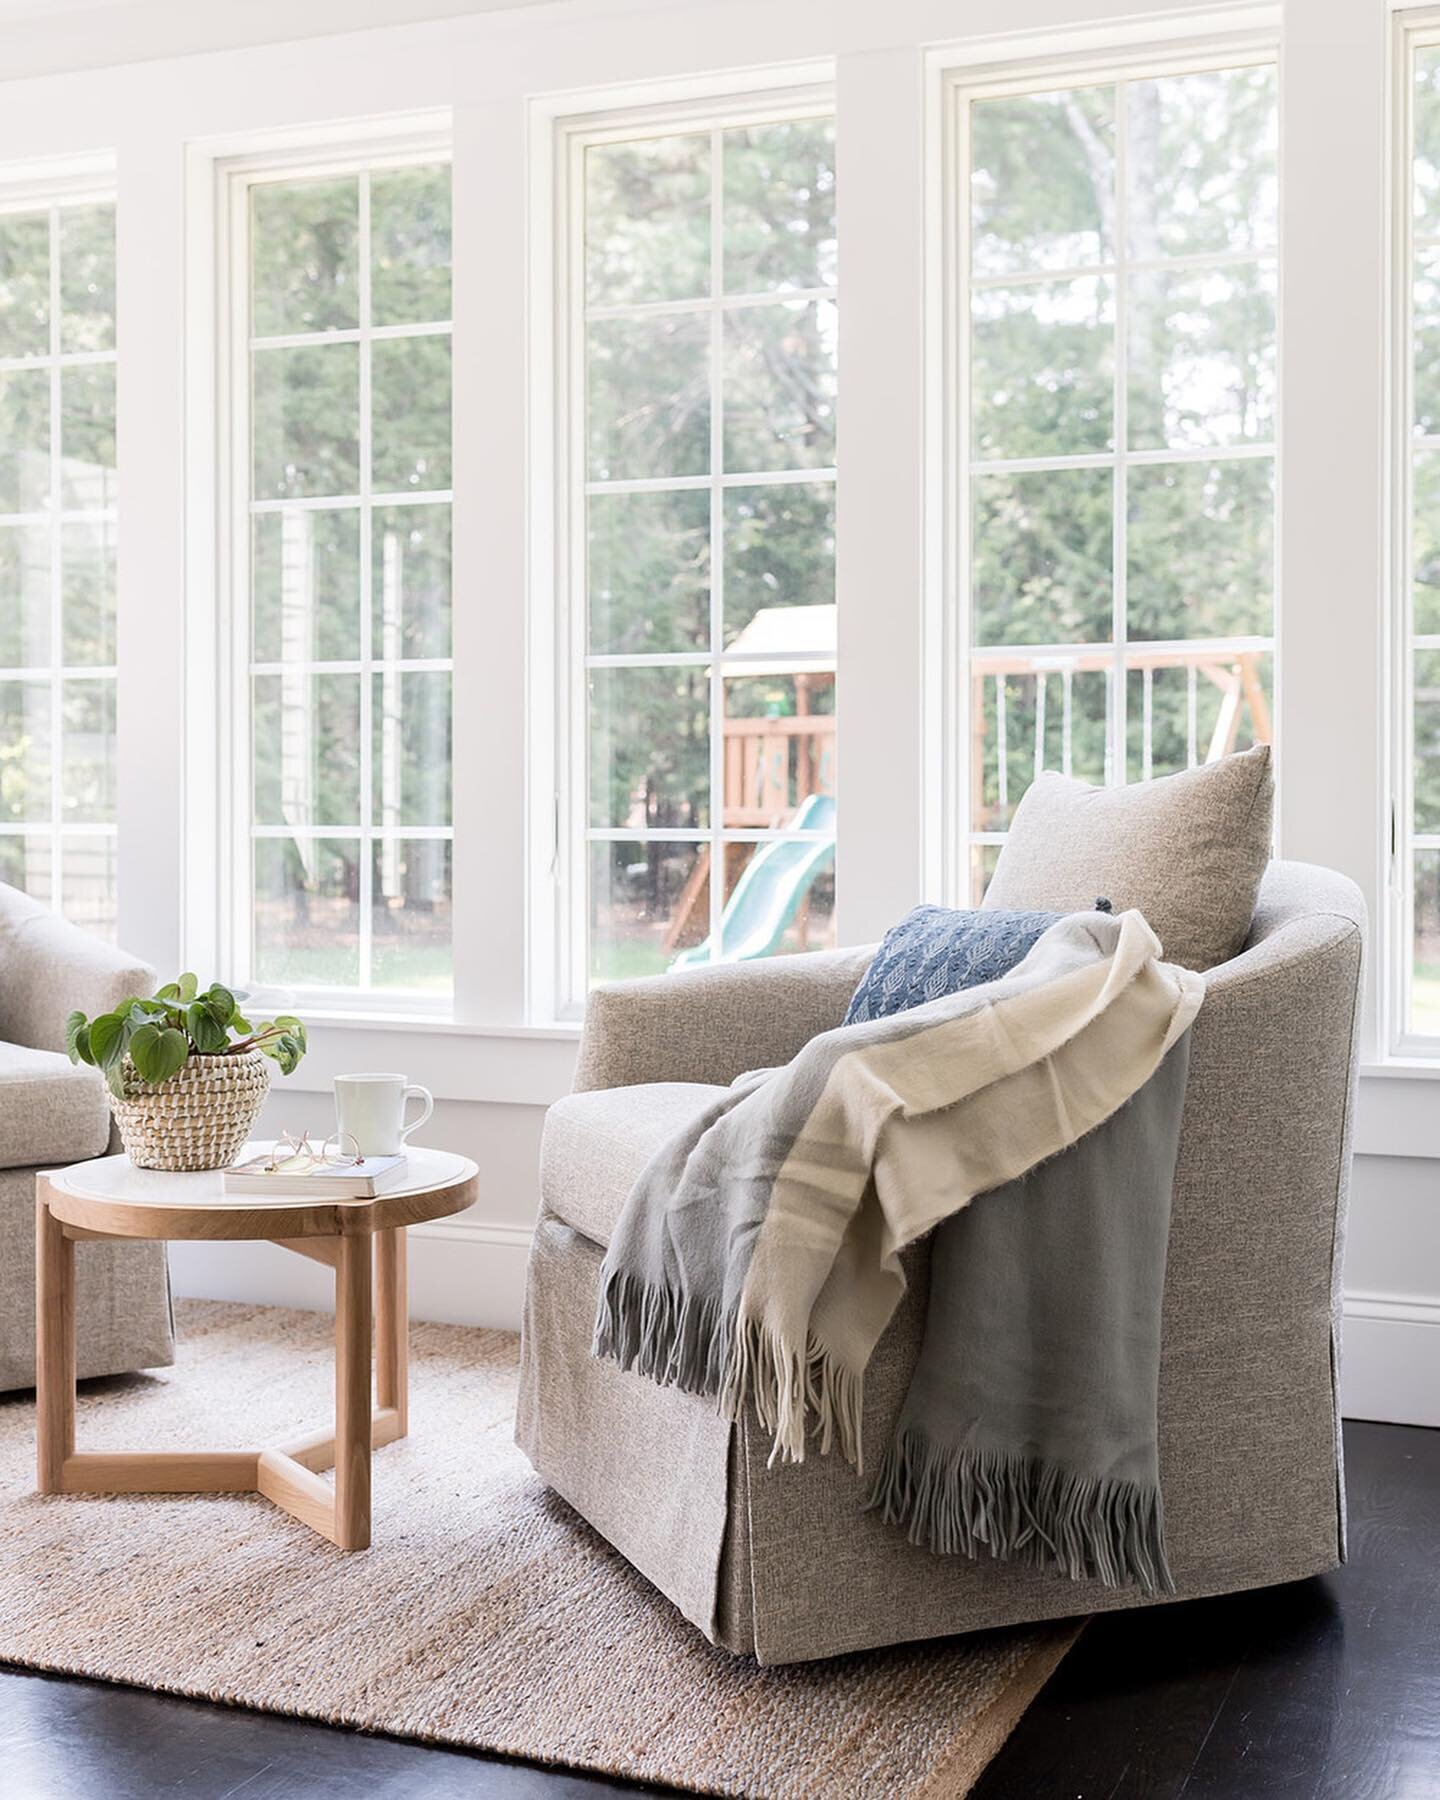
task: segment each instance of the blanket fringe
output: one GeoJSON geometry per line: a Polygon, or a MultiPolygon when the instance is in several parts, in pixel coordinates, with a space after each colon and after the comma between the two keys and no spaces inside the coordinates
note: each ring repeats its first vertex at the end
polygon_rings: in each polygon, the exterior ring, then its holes
{"type": "Polygon", "coordinates": [[[714,1398],[721,1416],[737,1423],[748,1400],[773,1440],[770,1461],[803,1462],[808,1435],[816,1436],[823,1455],[837,1442],[844,1458],[863,1473],[862,1442],[863,1372],[845,1367],[811,1334],[802,1349],[753,1318],[739,1319],[733,1310],[724,1313],[715,1301],[647,1284],[618,1269],[604,1276],[598,1302],[592,1352],[663,1385],[714,1398]]]}
{"type": "Polygon", "coordinates": [[[1012,1561],[1063,1571],[1071,1580],[1097,1580],[1110,1589],[1136,1584],[1149,1596],[1175,1593],[1164,1545],[1163,1510],[1159,1489],[1128,1481],[1080,1476],[1041,1459],[935,1443],[921,1428],[908,1424],[897,1431],[885,1455],[868,1504],[888,1522],[905,1527],[910,1541],[935,1552],[1012,1561]]]}

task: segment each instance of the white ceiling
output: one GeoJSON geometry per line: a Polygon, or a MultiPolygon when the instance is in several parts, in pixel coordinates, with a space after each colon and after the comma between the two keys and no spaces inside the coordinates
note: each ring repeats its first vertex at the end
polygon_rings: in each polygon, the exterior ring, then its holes
{"type": "Polygon", "coordinates": [[[554,0],[202,0],[0,0],[0,80],[89,68],[469,14],[549,4],[554,0]]]}

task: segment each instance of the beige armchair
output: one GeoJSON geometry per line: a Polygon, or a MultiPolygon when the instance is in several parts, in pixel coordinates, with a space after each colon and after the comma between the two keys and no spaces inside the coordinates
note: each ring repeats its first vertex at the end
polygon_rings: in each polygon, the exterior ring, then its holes
{"type": "MultiPolygon", "coordinates": [[[[65,1017],[77,1007],[92,1015],[112,1007],[128,994],[153,992],[154,970],[73,927],[24,894],[0,883],[0,1391],[31,1386],[34,1380],[34,1310],[35,1180],[36,1172],[106,1153],[112,1136],[104,1081],[94,1069],[73,1067],[63,1050],[65,1017]]],[[[173,1361],[173,1328],[164,1244],[96,1242],[77,1245],[76,1372],[82,1377],[167,1365],[173,1361]]]]}
{"type": "MultiPolygon", "coordinates": [[[[835,1455],[769,1467],[770,1438],[752,1415],[731,1428],[708,1401],[665,1389],[589,1355],[598,1274],[609,1233],[636,1175],[655,1148],[739,1072],[786,1061],[809,1036],[839,1023],[870,950],[759,961],[598,990],[588,1011],[575,1094],[551,1109],[542,1150],[542,1202],[528,1279],[517,1437],[537,1471],[713,1641],[776,1664],[878,1645],[1145,1603],[1142,1595],[1009,1564],[932,1555],[865,1508],[865,1483],[835,1455]]],[[[1175,1190],[1164,1306],[1158,1425],[1169,1556],[1180,1599],[1261,1586],[1328,1570],[1344,1557],[1344,1518],[1336,1392],[1339,1278],[1349,1161],[1364,904],[1353,883],[1320,868],[1277,862],[1267,874],[1245,952],[1211,972],[1195,1033],[1175,1190]]],[[[887,1442],[920,1344],[928,1281],[928,1246],[906,1253],[909,1290],[866,1374],[865,1442],[887,1442]]]]}

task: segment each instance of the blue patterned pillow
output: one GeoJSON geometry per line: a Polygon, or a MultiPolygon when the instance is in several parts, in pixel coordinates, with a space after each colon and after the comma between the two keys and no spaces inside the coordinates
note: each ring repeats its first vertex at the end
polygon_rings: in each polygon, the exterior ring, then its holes
{"type": "Polygon", "coordinates": [[[918,906],[888,932],[850,1002],[843,1023],[847,1025],[885,1017],[1003,976],[1024,957],[1042,933],[1063,915],[1054,912],[950,909],[934,905],[918,906]]]}

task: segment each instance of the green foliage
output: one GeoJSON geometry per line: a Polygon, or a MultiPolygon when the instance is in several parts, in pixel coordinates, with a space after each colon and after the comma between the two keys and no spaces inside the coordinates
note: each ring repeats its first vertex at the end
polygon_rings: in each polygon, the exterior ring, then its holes
{"type": "Polygon", "coordinates": [[[154,997],[128,997],[110,1012],[89,1019],[78,1009],[67,1016],[65,1044],[71,1061],[102,1069],[113,1092],[122,1094],[122,1072],[127,1059],[144,1082],[155,1086],[178,1072],[191,1056],[233,1056],[256,1050],[276,1061],[285,1075],[294,1071],[307,1047],[305,1026],[297,1017],[282,1015],[256,1026],[240,1014],[236,995],[217,981],[201,993],[196,975],[188,971],[158,990],[154,997]]]}

